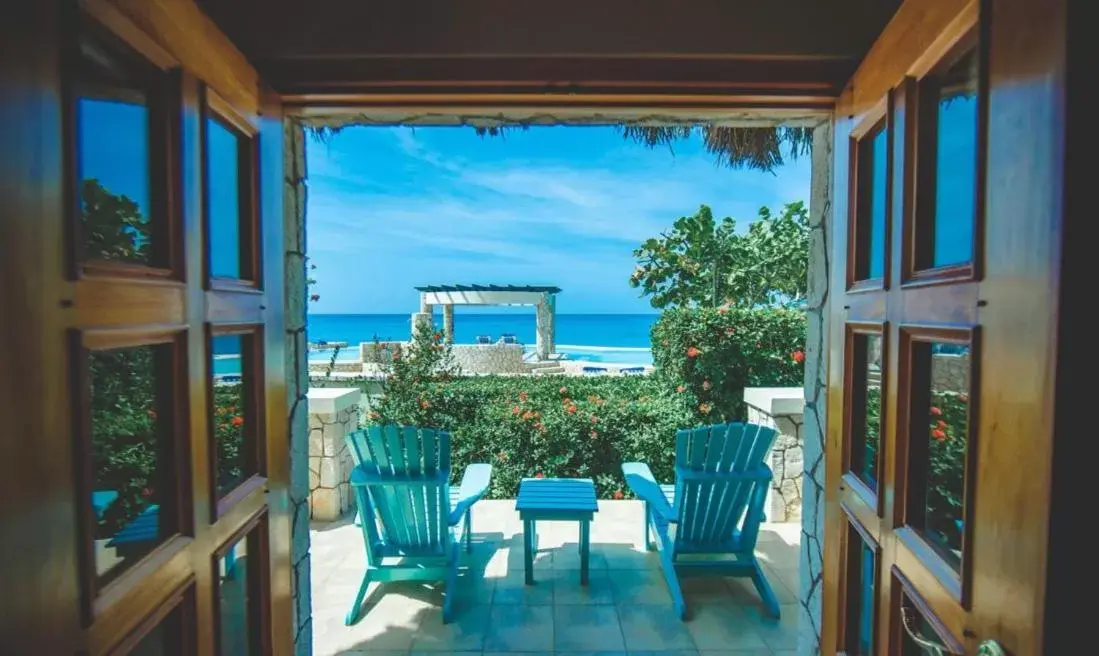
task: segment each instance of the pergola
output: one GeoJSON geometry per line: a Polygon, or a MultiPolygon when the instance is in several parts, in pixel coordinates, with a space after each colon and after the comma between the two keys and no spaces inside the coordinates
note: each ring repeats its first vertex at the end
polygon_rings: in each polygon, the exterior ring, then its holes
{"type": "Polygon", "coordinates": [[[536,353],[540,359],[546,359],[555,350],[555,297],[562,290],[555,286],[479,285],[433,285],[415,288],[421,293],[420,312],[413,315],[413,325],[420,321],[432,322],[434,306],[441,305],[443,309],[444,333],[447,343],[454,343],[454,305],[534,306],[536,310],[536,353]]]}

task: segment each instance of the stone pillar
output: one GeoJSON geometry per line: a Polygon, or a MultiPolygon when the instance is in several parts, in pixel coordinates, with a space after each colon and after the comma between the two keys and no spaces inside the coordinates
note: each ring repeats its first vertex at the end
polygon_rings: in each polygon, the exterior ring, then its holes
{"type": "Polygon", "coordinates": [[[830,313],[829,294],[831,253],[834,216],[832,205],[833,193],[833,121],[828,120],[815,128],[813,136],[809,226],[810,230],[809,245],[808,291],[806,303],[807,331],[805,354],[803,453],[804,461],[801,555],[799,563],[799,587],[798,656],[814,656],[821,653],[822,572],[825,511],[824,507],[827,367],[829,342],[828,324],[830,313]]]}
{"type": "Polygon", "coordinates": [[[450,344],[454,344],[454,306],[450,304],[443,305],[443,330],[446,343],[450,344]]]}
{"type": "Polygon", "coordinates": [[[422,293],[420,301],[420,313],[431,314],[433,313],[433,304],[427,302],[426,295],[422,293]]]}
{"type": "Polygon", "coordinates": [[[349,482],[353,464],[352,457],[345,440],[346,435],[358,428],[361,393],[358,388],[312,388],[308,391],[309,411],[309,448],[310,518],[315,521],[331,521],[339,518],[354,508],[354,499],[349,482]]]}
{"type": "Polygon", "coordinates": [[[412,333],[411,337],[414,338],[419,326],[423,325],[433,330],[434,329],[433,318],[433,314],[429,312],[427,313],[413,313],[411,316],[412,333]]]}
{"type": "Polygon", "coordinates": [[[555,352],[555,294],[544,293],[541,300],[536,307],[536,352],[539,359],[547,359],[549,355],[555,352]]]}
{"type": "Polygon", "coordinates": [[[802,429],[804,406],[804,389],[800,387],[782,388],[745,388],[744,400],[747,405],[747,417],[749,422],[774,428],[779,432],[768,458],[768,463],[775,475],[768,493],[764,511],[769,522],[790,522],[799,520],[801,516],[804,465],[802,429]]]}

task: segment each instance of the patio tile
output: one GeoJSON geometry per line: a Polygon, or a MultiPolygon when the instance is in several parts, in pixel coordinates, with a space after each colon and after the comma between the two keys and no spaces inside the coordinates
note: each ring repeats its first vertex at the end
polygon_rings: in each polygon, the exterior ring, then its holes
{"type": "Polygon", "coordinates": [[[421,619],[427,608],[426,604],[398,595],[390,595],[380,599],[373,607],[352,626],[345,626],[343,613],[314,618],[314,648],[316,655],[335,654],[350,650],[371,651],[409,650],[421,619]]]}
{"type": "MultiPolygon", "coordinates": [[[[414,650],[409,654],[400,651],[401,656],[481,656],[482,652],[478,651],[418,651],[414,650]]],[[[376,656],[376,653],[366,652],[365,651],[364,656],[376,656]]]]}
{"type": "Polygon", "coordinates": [[[593,544],[593,554],[598,553],[602,555],[608,569],[615,570],[631,569],[640,570],[659,568],[659,555],[655,552],[648,552],[631,545],[609,545],[601,542],[597,547],[593,544]]]}
{"type": "Polygon", "coordinates": [[[745,606],[740,609],[752,627],[762,638],[766,645],[773,650],[787,650],[796,649],[798,640],[797,627],[798,616],[800,608],[798,604],[785,604],[780,606],[781,619],[777,620],[767,615],[761,607],[745,606]]]}
{"type": "MultiPolygon", "coordinates": [[[[576,544],[568,544],[557,548],[553,551],[552,565],[555,570],[579,570],[581,564],[580,553],[576,544]]],[[[607,564],[605,556],[594,548],[589,550],[589,570],[603,570],[607,569],[607,564]]]]}
{"type": "Polygon", "coordinates": [[[696,605],[690,608],[691,616],[687,626],[696,647],[709,650],[748,649],[767,649],[767,645],[755,630],[755,626],[747,619],[742,609],[730,604],[709,603],[696,605]]]}
{"type": "MultiPolygon", "coordinates": [[[[762,600],[752,580],[747,577],[726,578],[726,585],[730,593],[729,602],[741,605],[761,605],[762,600]]],[[[783,582],[778,576],[768,572],[765,567],[765,575],[780,604],[798,603],[798,598],[783,582]]]]}
{"type": "Polygon", "coordinates": [[[553,594],[555,605],[613,605],[615,601],[614,592],[609,575],[606,571],[592,571],[589,576],[589,583],[585,587],[580,584],[578,571],[555,571],[554,589],[553,594]]]}
{"type": "Polygon", "coordinates": [[[624,651],[623,636],[616,611],[613,606],[557,606],[554,610],[554,621],[555,651],[624,651]]]}
{"type": "Polygon", "coordinates": [[[659,650],[689,650],[695,647],[685,624],[677,617],[670,603],[657,605],[632,605],[616,606],[624,637],[626,648],[631,651],[638,650],[650,650],[655,647],[659,650]]]}
{"type": "Polygon", "coordinates": [[[553,620],[553,610],[551,606],[495,605],[491,608],[488,630],[485,641],[485,651],[552,651],[554,639],[553,620]]]}
{"type": "Polygon", "coordinates": [[[555,586],[554,573],[550,571],[535,573],[535,584],[526,586],[523,570],[509,572],[507,577],[496,579],[492,601],[492,605],[526,605],[530,606],[549,605],[554,604],[554,592],[555,586]]]}
{"type": "Polygon", "coordinates": [[[660,570],[607,570],[616,604],[666,604],[670,609],[672,601],[665,581],[660,570]]]}
{"type": "Polygon", "coordinates": [[[488,624],[490,607],[485,604],[458,612],[450,624],[443,624],[441,609],[433,609],[423,616],[412,644],[412,651],[471,651],[478,652],[482,649],[488,624]]]}
{"type": "Polygon", "coordinates": [[[717,577],[685,577],[680,579],[681,588],[689,606],[693,603],[706,603],[710,602],[727,603],[732,601],[732,595],[723,578],[717,577]]]}
{"type": "Polygon", "coordinates": [[[628,652],[628,656],[699,656],[699,652],[692,649],[690,650],[651,651],[632,651],[628,652]]]}
{"type": "Polygon", "coordinates": [[[733,650],[703,650],[699,652],[699,656],[778,656],[768,648],[761,649],[733,650]]]}
{"type": "Polygon", "coordinates": [[[482,656],[554,656],[553,651],[531,652],[507,652],[493,651],[495,652],[485,651],[482,656]]]}

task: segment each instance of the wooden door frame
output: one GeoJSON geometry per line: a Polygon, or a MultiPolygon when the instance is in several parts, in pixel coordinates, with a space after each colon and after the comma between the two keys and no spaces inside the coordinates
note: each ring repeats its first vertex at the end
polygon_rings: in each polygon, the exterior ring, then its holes
{"type": "MultiPolygon", "coordinates": [[[[983,574],[972,586],[971,610],[948,627],[970,654],[980,640],[995,638],[1013,653],[1040,653],[1052,637],[1043,631],[1047,610],[1044,582],[1032,596],[1034,582],[1043,580],[1058,544],[1050,542],[1049,523],[1056,421],[1061,411],[1056,404],[1059,311],[1067,299],[1059,292],[1062,270],[1065,127],[1064,120],[1066,3],[1060,0],[1040,5],[1022,0],[911,0],[905,3],[864,60],[836,106],[835,227],[830,334],[839,336],[861,299],[843,291],[848,227],[841,219],[849,202],[846,166],[848,134],[895,88],[905,92],[905,76],[918,77],[951,48],[980,13],[981,38],[987,42],[987,127],[983,192],[986,231],[977,247],[977,276],[983,263],[988,277],[972,284],[976,293],[971,322],[997,327],[981,334],[980,377],[972,396],[1012,398],[1018,405],[997,404],[995,411],[981,411],[973,428],[977,476],[981,476],[981,463],[1002,462],[1006,456],[1027,466],[997,468],[1004,490],[1019,490],[1012,520],[1006,521],[1003,507],[978,497],[972,502],[974,517],[966,522],[974,557],[983,574]],[[1029,245],[1026,258],[1017,251],[1018,239],[1029,245]],[[1014,592],[1016,585],[1029,591],[1025,596],[1014,592]]],[[[837,654],[844,621],[842,550],[846,528],[841,507],[844,434],[844,348],[830,349],[825,548],[822,638],[823,654],[837,654]]],[[[897,446],[886,427],[900,421],[883,407],[883,456],[888,470],[882,482],[886,521],[896,527],[902,518],[892,510],[901,497],[896,472],[889,474],[897,446]]],[[[883,650],[895,593],[890,568],[898,554],[887,546],[879,563],[877,645],[883,650]]],[[[913,193],[908,156],[893,156],[891,207],[907,213],[913,193]]],[[[886,404],[894,414],[899,409],[896,355],[886,369],[886,404]]],[[[892,284],[908,283],[901,265],[908,260],[894,229],[892,284]]],[[[897,140],[905,138],[915,118],[902,106],[894,110],[897,140]]],[[[867,308],[862,303],[858,317],[865,319],[867,308]]]]}

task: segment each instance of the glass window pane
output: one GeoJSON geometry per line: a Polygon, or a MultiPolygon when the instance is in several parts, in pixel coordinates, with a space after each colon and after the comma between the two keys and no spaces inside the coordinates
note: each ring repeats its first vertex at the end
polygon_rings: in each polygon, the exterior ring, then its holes
{"type": "Polygon", "coordinates": [[[208,118],[206,122],[207,146],[207,191],[210,258],[210,274],[214,277],[240,278],[242,274],[241,239],[242,211],[239,163],[240,141],[242,137],[218,119],[208,118]]]}
{"type": "Polygon", "coordinates": [[[255,575],[258,570],[258,563],[251,561],[258,556],[258,532],[265,525],[261,524],[246,537],[235,544],[218,561],[218,569],[220,654],[245,656],[259,653],[260,642],[257,638],[259,627],[258,618],[260,600],[257,593],[259,582],[255,575]]]}
{"type": "Polygon", "coordinates": [[[881,396],[883,343],[881,335],[855,334],[854,339],[854,358],[852,416],[851,455],[850,470],[873,490],[878,490],[878,468],[881,439],[881,422],[882,400],[881,396]]]}
{"type": "Polygon", "coordinates": [[[150,139],[151,132],[150,83],[128,62],[96,44],[86,41],[81,44],[81,64],[74,69],[74,109],[76,176],[84,259],[113,260],[165,267],[164,249],[153,223],[150,139]]]}
{"type": "Polygon", "coordinates": [[[860,280],[882,278],[885,272],[885,243],[887,192],[888,136],[884,122],[862,138],[858,143],[857,201],[856,216],[857,241],[856,246],[856,278],[860,280]]]}
{"type": "Polygon", "coordinates": [[[172,375],[172,345],[157,345],[93,352],[88,356],[91,413],[92,503],[96,524],[94,528],[94,562],[99,585],[112,580],[176,532],[177,525],[170,509],[175,507],[175,460],[172,456],[172,432],[170,386],[164,385],[172,375]]]}
{"type": "Polygon", "coordinates": [[[184,652],[184,643],[188,638],[183,635],[183,605],[191,602],[186,599],[178,606],[153,629],[143,637],[133,649],[129,652],[129,656],[182,656],[184,652]]]}
{"type": "Polygon", "coordinates": [[[252,362],[251,335],[214,335],[212,339],[213,357],[211,368],[213,372],[213,417],[217,464],[215,473],[218,499],[223,496],[257,471],[254,443],[252,408],[249,395],[254,388],[251,378],[252,362]]]}
{"type": "Polygon", "coordinates": [[[902,623],[901,632],[901,656],[927,656],[932,653],[941,656],[955,656],[956,652],[949,649],[946,642],[939,635],[933,626],[919,610],[906,593],[901,594],[901,619],[902,623]]]}
{"type": "Polygon", "coordinates": [[[915,506],[909,509],[909,523],[920,531],[950,565],[959,570],[963,552],[966,458],[969,439],[970,346],[962,344],[931,342],[914,342],[913,349],[916,379],[928,387],[915,391],[913,402],[913,424],[910,437],[912,450],[910,464],[914,481],[922,484],[923,490],[913,489],[909,494],[915,506]]]}
{"type": "Polygon", "coordinates": [[[924,243],[928,245],[921,263],[923,267],[937,267],[968,262],[973,259],[974,236],[977,190],[978,104],[978,56],[973,49],[942,73],[929,76],[924,83],[925,93],[932,94],[933,107],[926,110],[935,114],[933,120],[935,127],[935,144],[934,179],[923,182],[934,188],[933,219],[927,229],[931,233],[924,243]]]}
{"type": "Polygon", "coordinates": [[[853,656],[869,656],[875,653],[874,642],[874,612],[876,600],[876,558],[874,550],[864,541],[858,531],[849,525],[848,535],[847,623],[845,652],[853,656]]]}

